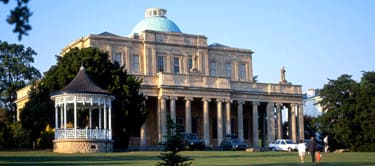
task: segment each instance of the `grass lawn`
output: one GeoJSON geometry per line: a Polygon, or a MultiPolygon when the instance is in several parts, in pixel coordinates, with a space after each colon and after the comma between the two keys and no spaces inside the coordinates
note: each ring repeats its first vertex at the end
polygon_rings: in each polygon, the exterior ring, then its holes
{"type": "MultiPolygon", "coordinates": [[[[106,153],[84,154],[60,154],[49,151],[0,151],[0,165],[131,165],[142,165],[146,166],[155,165],[159,160],[158,156],[161,152],[124,152],[106,153]]],[[[253,152],[253,153],[241,151],[185,151],[180,153],[181,155],[189,157],[193,159],[193,165],[226,165],[224,166],[233,165],[302,165],[312,165],[310,155],[306,156],[305,164],[300,164],[297,152],[253,152]]],[[[318,165],[338,165],[342,166],[349,165],[375,165],[375,153],[343,152],[345,153],[323,153],[322,162],[318,165]]]]}

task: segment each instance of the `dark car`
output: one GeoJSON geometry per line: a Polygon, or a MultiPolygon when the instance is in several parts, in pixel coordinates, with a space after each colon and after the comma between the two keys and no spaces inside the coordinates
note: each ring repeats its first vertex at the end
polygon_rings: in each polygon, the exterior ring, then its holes
{"type": "Polygon", "coordinates": [[[248,148],[248,145],[242,141],[240,141],[236,135],[230,134],[232,135],[226,135],[226,136],[222,142],[221,141],[220,148],[222,150],[244,150],[248,148]]]}
{"type": "Polygon", "coordinates": [[[206,146],[205,147],[205,143],[204,141],[199,139],[198,136],[194,133],[181,133],[181,134],[183,138],[183,142],[185,150],[204,150],[206,146]]]}
{"type": "MultiPolygon", "coordinates": [[[[321,153],[324,149],[324,146],[322,142],[320,140],[316,140],[316,149],[317,151],[321,151],[321,153]]],[[[310,139],[305,139],[304,142],[306,146],[306,150],[308,151],[308,148],[311,141],[310,139]]]]}

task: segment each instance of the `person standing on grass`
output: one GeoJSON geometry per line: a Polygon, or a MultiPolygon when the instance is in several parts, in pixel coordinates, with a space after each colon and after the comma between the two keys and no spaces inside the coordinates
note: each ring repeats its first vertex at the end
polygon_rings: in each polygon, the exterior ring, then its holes
{"type": "Polygon", "coordinates": [[[304,163],[304,159],[306,152],[306,146],[303,140],[300,140],[300,141],[297,147],[299,156],[300,156],[300,159],[301,163],[304,163]]]}
{"type": "Polygon", "coordinates": [[[312,163],[315,163],[315,156],[316,146],[316,142],[314,138],[315,137],[311,137],[311,141],[309,145],[308,149],[311,155],[312,159],[312,163]]]}

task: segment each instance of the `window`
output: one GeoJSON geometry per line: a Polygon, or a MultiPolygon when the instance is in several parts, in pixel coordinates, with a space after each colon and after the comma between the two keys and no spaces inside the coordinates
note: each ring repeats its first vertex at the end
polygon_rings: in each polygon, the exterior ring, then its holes
{"type": "Polygon", "coordinates": [[[158,56],[157,59],[157,72],[163,72],[164,70],[164,57],[162,56],[158,56]]]}
{"type": "Polygon", "coordinates": [[[188,60],[188,69],[191,70],[192,68],[192,57],[189,57],[188,60]]]}
{"type": "Polygon", "coordinates": [[[173,61],[174,65],[174,73],[176,74],[180,73],[180,58],[176,57],[175,57],[173,59],[174,63],[173,61]]]}
{"type": "Polygon", "coordinates": [[[139,56],[138,55],[134,55],[132,59],[132,71],[135,73],[139,73],[139,56]]]}
{"type": "Polygon", "coordinates": [[[152,54],[152,49],[151,48],[147,48],[147,56],[151,56],[152,54]]]}
{"type": "Polygon", "coordinates": [[[121,53],[115,53],[113,56],[113,63],[116,63],[117,62],[121,67],[122,63],[122,57],[121,59],[122,55],[121,53]]]}
{"type": "Polygon", "coordinates": [[[227,78],[231,78],[231,64],[230,63],[226,63],[225,68],[225,75],[227,78]]]}
{"type": "Polygon", "coordinates": [[[244,64],[240,64],[239,74],[240,78],[240,80],[245,80],[246,78],[246,72],[245,68],[246,70],[246,65],[244,64]]]}
{"type": "Polygon", "coordinates": [[[215,61],[211,61],[210,64],[210,75],[212,76],[216,76],[216,62],[215,61]]]}

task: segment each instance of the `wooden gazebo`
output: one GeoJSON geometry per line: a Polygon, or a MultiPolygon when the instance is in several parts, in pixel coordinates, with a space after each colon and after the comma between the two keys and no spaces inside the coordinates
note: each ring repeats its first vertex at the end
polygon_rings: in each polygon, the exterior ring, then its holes
{"type": "Polygon", "coordinates": [[[53,142],[53,151],[61,153],[81,153],[104,152],[113,152],[111,117],[112,101],[115,97],[107,91],[102,89],[92,81],[86,72],[85,68],[81,66],[80,70],[72,81],[66,86],[60,90],[51,94],[51,98],[55,103],[55,138],[53,142]]]}

